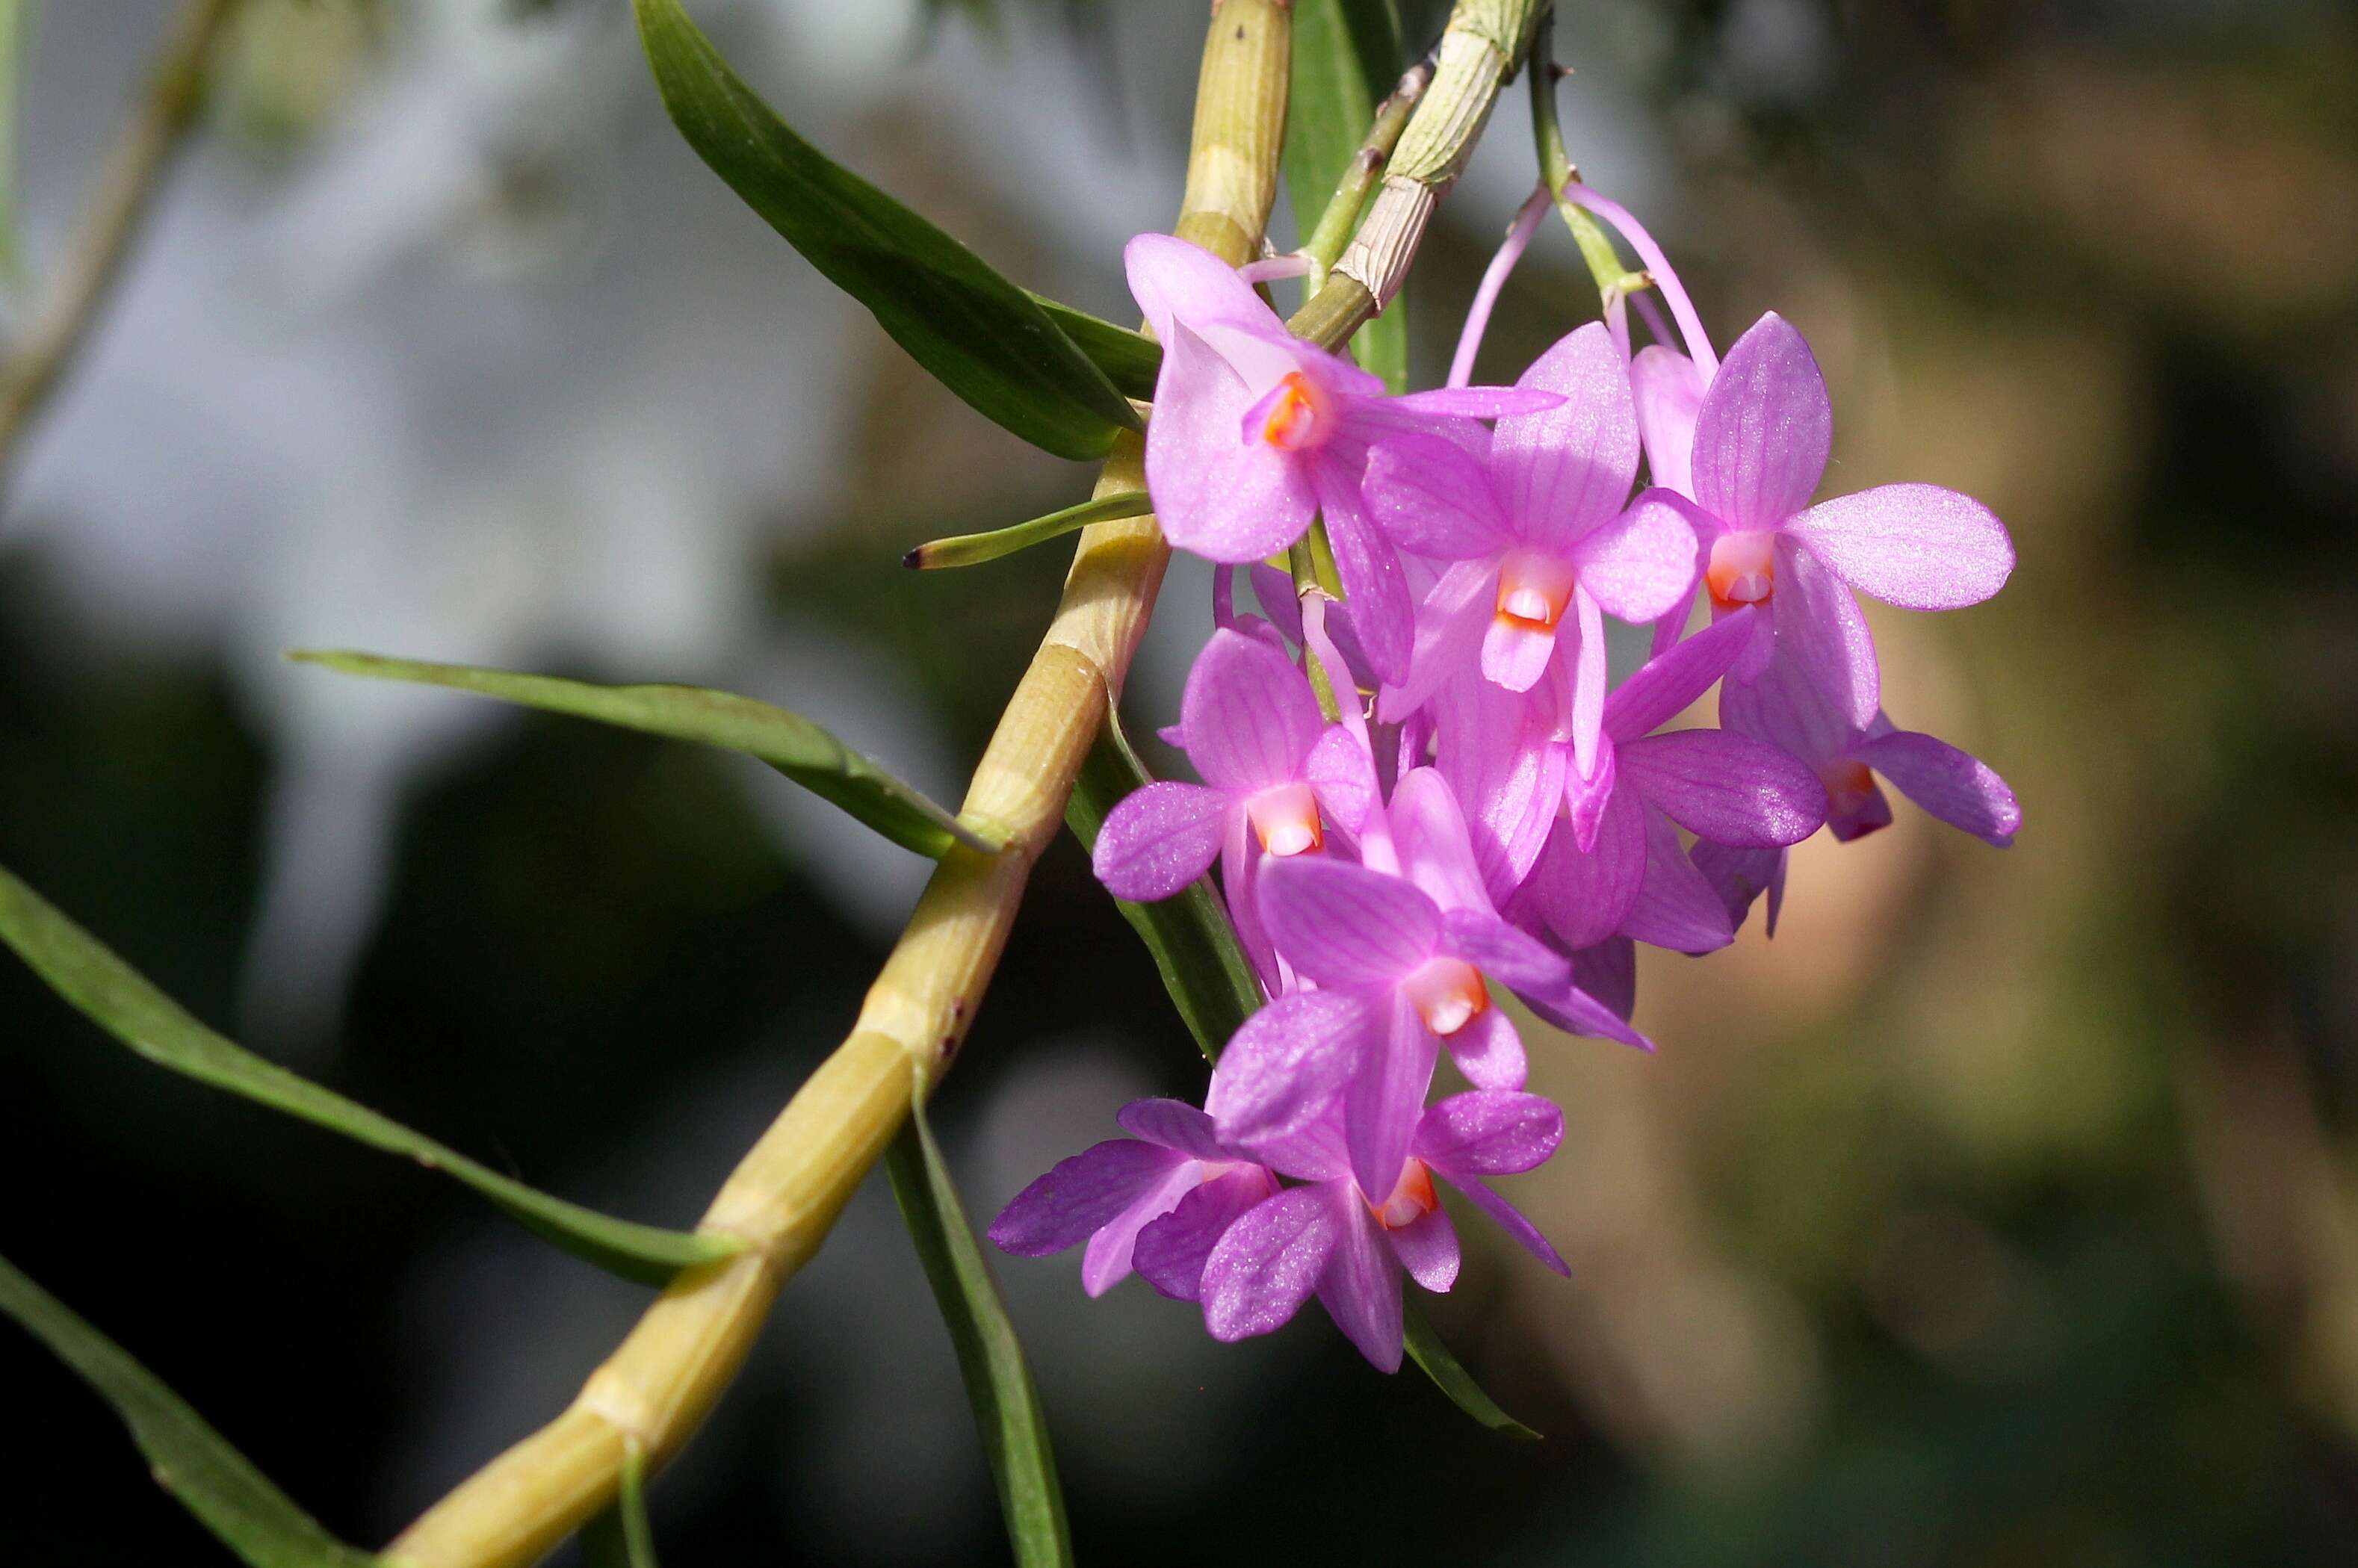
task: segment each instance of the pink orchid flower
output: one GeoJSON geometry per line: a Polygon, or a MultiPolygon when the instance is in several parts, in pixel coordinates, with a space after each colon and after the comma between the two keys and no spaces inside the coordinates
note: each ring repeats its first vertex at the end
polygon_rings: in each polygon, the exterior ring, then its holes
{"type": "MultiPolygon", "coordinates": [[[[1720,697],[1721,722],[1731,731],[1757,738],[1789,753],[1816,772],[1831,802],[1825,825],[1837,839],[1847,843],[1892,823],[1891,806],[1875,780],[1878,773],[1929,814],[1997,848],[2009,847],[2021,824],[2021,808],[2008,784],[1980,760],[1928,734],[1898,730],[1880,709],[1865,728],[1857,726],[1780,650],[1756,683],[1724,686],[1720,697]]],[[[1693,862],[1719,892],[1732,921],[1740,925],[1754,898],[1767,892],[1771,935],[1782,900],[1787,856],[1784,847],[1696,845],[1693,862]]]]}
{"type": "Polygon", "coordinates": [[[1511,693],[1530,691],[1559,662],[1568,667],[1574,762],[1582,777],[1594,773],[1606,681],[1604,613],[1638,622],[1653,621],[1686,600],[1694,583],[1697,545],[1677,506],[1658,499],[1626,507],[1641,448],[1626,367],[1603,326],[1593,322],[1566,336],[1524,372],[1518,387],[1560,394],[1564,401],[1546,413],[1502,417],[1484,455],[1432,436],[1405,435],[1378,443],[1369,455],[1365,492],[1371,512],[1396,545],[1417,554],[1452,561],[1419,610],[1409,680],[1385,689],[1382,711],[1394,719],[1421,707],[1441,685],[1477,663],[1481,677],[1511,693]]]}
{"type": "Polygon", "coordinates": [[[1357,1179],[1336,1119],[1323,1117],[1256,1147],[1256,1154],[1282,1173],[1304,1182],[1262,1201],[1227,1228],[1203,1266],[1200,1288],[1207,1330],[1227,1343],[1271,1332],[1290,1321],[1314,1292],[1351,1342],[1381,1371],[1396,1372],[1403,1356],[1402,1272],[1433,1292],[1451,1290],[1460,1270],[1461,1242],[1434,1187],[1436,1175],[1456,1188],[1559,1274],[1569,1270],[1535,1227],[1484,1178],[1534,1170],[1560,1145],[1563,1120],[1557,1107],[1537,1095],[1492,1089],[1456,1095],[1430,1107],[1406,1107],[1401,1158],[1373,1190],[1357,1179]]]}
{"type": "Polygon", "coordinates": [[[1246,563],[1284,551],[1322,512],[1359,638],[1378,674],[1395,680],[1407,673],[1413,620],[1411,595],[1396,551],[1366,517],[1359,492],[1368,448],[1386,436],[1414,430],[1478,438],[1476,419],[1542,410],[1555,404],[1554,395],[1504,388],[1452,388],[1389,397],[1379,378],[1292,334],[1247,282],[1207,252],[1174,237],[1144,233],[1124,251],[1130,288],[1164,350],[1146,441],[1146,477],[1156,514],[1172,544],[1219,563],[1246,563]]]}
{"type": "Polygon", "coordinates": [[[1403,778],[1389,807],[1390,840],[1403,871],[1401,876],[1334,860],[1302,860],[1271,866],[1260,883],[1261,919],[1278,952],[1296,975],[1314,987],[1280,998],[1246,1021],[1224,1053],[1206,1105],[1224,1138],[1241,1146],[1308,1124],[1338,1101],[1351,1167],[1368,1189],[1389,1188],[1444,1044],[1467,1078],[1481,1087],[1520,1088],[1527,1072],[1526,1053],[1512,1021],[1491,1001],[1485,973],[1563,1028],[1645,1046],[1625,1022],[1573,986],[1569,961],[1499,916],[1483,887],[1455,797],[1436,773],[1419,768],[1403,778]]]}
{"type": "Polygon", "coordinates": [[[1182,1102],[1151,1098],[1130,1102],[1117,1116],[1130,1137],[1108,1140],[1060,1162],[1012,1199],[987,1229],[991,1241],[1013,1256],[1044,1257],[1086,1243],[1081,1280],[1089,1296],[1099,1296],[1135,1270],[1165,1294],[1193,1301],[1205,1260],[1227,1226],[1279,1190],[1277,1182],[1260,1163],[1219,1141],[1205,1111],[1182,1102]]]}
{"type": "Polygon", "coordinates": [[[1732,672],[1739,682],[1757,679],[1775,645],[1789,645],[1800,668],[1862,728],[1871,723],[1879,703],[1879,676],[1873,642],[1853,589],[1913,611],[1948,610],[1981,602],[1998,591],[2014,567],[2015,552],[2003,524],[1983,504],[1957,492],[1924,483],[1888,484],[1811,505],[1830,454],[1832,413],[1823,377],[1803,338],[1790,324],[1770,312],[1739,338],[1695,404],[1691,427],[1683,412],[1694,386],[1694,368],[1660,356],[1632,371],[1659,490],[1649,494],[1675,495],[1699,536],[1702,574],[1715,616],[1749,605],[1757,611],[1754,640],[1732,672]],[[1680,437],[1691,428],[1682,470],[1680,437]]]}

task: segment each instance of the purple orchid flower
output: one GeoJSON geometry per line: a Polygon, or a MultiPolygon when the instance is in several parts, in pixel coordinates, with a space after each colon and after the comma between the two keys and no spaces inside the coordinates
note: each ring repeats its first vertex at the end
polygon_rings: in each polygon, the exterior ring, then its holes
{"type": "Polygon", "coordinates": [[[1606,681],[1603,614],[1649,622],[1687,600],[1695,578],[1697,547],[1693,529],[1674,504],[1655,499],[1625,508],[1640,456],[1639,428],[1625,364],[1601,324],[1592,323],[1566,336],[1526,371],[1517,386],[1560,394],[1564,401],[1546,413],[1502,418],[1484,455],[1433,436],[1402,435],[1379,442],[1369,454],[1365,492],[1370,510],[1396,545],[1420,555],[1453,561],[1420,607],[1409,679],[1384,691],[1383,713],[1396,719],[1423,705],[1440,686],[1477,664],[1482,677],[1509,692],[1528,692],[1558,663],[1568,663],[1574,760],[1583,777],[1594,772],[1606,681]]]}
{"type": "Polygon", "coordinates": [[[1130,286],[1164,350],[1146,441],[1146,476],[1157,515],[1171,543],[1217,562],[1242,564],[1287,549],[1322,511],[1361,642],[1379,673],[1395,680],[1407,675],[1413,609],[1396,551],[1366,517],[1360,491],[1368,448],[1385,436],[1413,430],[1478,438],[1478,419],[1553,407],[1554,395],[1495,388],[1451,388],[1389,397],[1379,378],[1290,333],[1249,284],[1217,258],[1181,239],[1143,233],[1124,250],[1130,286]]]}
{"type": "Polygon", "coordinates": [[[1469,1080],[1485,1088],[1520,1088],[1527,1071],[1526,1051],[1511,1020],[1491,1002],[1485,972],[1561,1028],[1645,1046],[1642,1035],[1573,985],[1569,960],[1499,917],[1481,882],[1455,799],[1437,773],[1419,768],[1403,778],[1389,808],[1390,837],[1404,875],[1323,858],[1271,865],[1260,886],[1262,920],[1278,951],[1297,976],[1316,987],[1281,997],[1246,1021],[1223,1054],[1206,1104],[1224,1139],[1241,1147],[1303,1127],[1338,1104],[1351,1168],[1368,1190],[1390,1190],[1444,1044],[1469,1080]]]}
{"type": "Polygon", "coordinates": [[[1456,1095],[1422,1110],[1408,1108],[1401,1159],[1372,1196],[1355,1177],[1336,1121],[1329,1116],[1256,1148],[1279,1172],[1304,1182],[1260,1203],[1226,1229],[1201,1271],[1201,1294],[1207,1330],[1224,1343],[1271,1332],[1290,1320],[1314,1292],[1354,1345],[1382,1372],[1397,1371],[1403,1351],[1401,1274],[1404,1271],[1428,1291],[1447,1292],[1460,1271],[1460,1241],[1435,1190],[1435,1175],[1455,1187],[1559,1274],[1568,1268],[1538,1230],[1483,1178],[1530,1171],[1547,1161],[1561,1141],[1563,1119],[1557,1106],[1534,1094],[1492,1089],[1456,1095]]]}
{"type": "Polygon", "coordinates": [[[1694,388],[1695,367],[1666,354],[1633,370],[1649,455],[1662,495],[1675,495],[1699,537],[1702,575],[1716,617],[1747,605],[1757,609],[1754,641],[1732,672],[1739,682],[1758,678],[1775,645],[1790,645],[1802,669],[1862,728],[1871,723],[1879,702],[1879,678],[1873,642],[1853,589],[1911,610],[1934,611],[1975,604],[1996,594],[2012,570],[2016,555],[2004,525],[1985,505],[1959,492],[1926,483],[1894,483],[1810,505],[1829,459],[1833,415],[1822,373],[1800,332],[1771,312],[1739,338],[1695,405],[1690,427],[1683,409],[1694,388]]]}
{"type": "MultiPolygon", "coordinates": [[[[1874,775],[1880,773],[1931,816],[1999,848],[2009,847],[2021,824],[2020,806],[2006,782],[1980,760],[1928,734],[1898,730],[1879,708],[1869,725],[1859,727],[1780,649],[1756,683],[1725,685],[1720,695],[1720,719],[1726,729],[1776,746],[1817,772],[1830,800],[1826,826],[1839,841],[1851,841],[1891,824],[1892,811],[1874,775]]],[[[1698,843],[1693,859],[1718,892],[1733,922],[1740,925],[1754,898],[1767,892],[1771,935],[1781,903],[1786,872],[1786,848],[1715,846],[1698,843]]]]}
{"type": "MultiPolygon", "coordinates": [[[[1528,772],[1516,753],[1530,743],[1490,740],[1486,755],[1480,726],[1458,723],[1473,739],[1454,752],[1473,773],[1479,796],[1506,799],[1520,820],[1490,816],[1494,877],[1523,882],[1515,911],[1541,923],[1570,949],[1587,948],[1619,934],[1682,952],[1705,952],[1732,941],[1733,931],[1719,897],[1680,849],[1677,826],[1708,840],[1748,847],[1777,847],[1803,839],[1825,820],[1825,793],[1812,771],[1772,744],[1723,730],[1656,730],[1711,688],[1754,635],[1744,614],[1727,618],[1650,661],[1606,699],[1598,767],[1585,779],[1559,761],[1541,776],[1563,781],[1556,797],[1517,787],[1528,772]],[[1529,855],[1527,878],[1513,868],[1529,855]]],[[[1563,751],[1565,741],[1549,739],[1539,749],[1563,751]]]]}
{"type": "Polygon", "coordinates": [[[1108,1140],[1058,1163],[1012,1199],[989,1227],[988,1235],[1001,1249],[1017,1256],[1044,1257],[1086,1243],[1082,1272],[1084,1289],[1095,1298],[1136,1271],[1165,1294],[1192,1301],[1213,1245],[1232,1222],[1280,1190],[1268,1169],[1220,1141],[1204,1110],[1173,1099],[1149,1098],[1130,1102],[1117,1116],[1130,1137],[1108,1140]]]}
{"type": "Polygon", "coordinates": [[[1348,741],[1324,719],[1307,678],[1280,650],[1267,623],[1254,622],[1260,634],[1243,629],[1217,630],[1196,659],[1184,690],[1181,724],[1163,734],[1186,752],[1206,784],[1159,781],[1130,794],[1108,815],[1092,854],[1098,878],[1119,898],[1148,903],[1177,894],[1220,860],[1225,889],[1246,947],[1273,984],[1277,974],[1256,916],[1251,890],[1261,860],[1314,853],[1325,848],[1326,824],[1355,821],[1359,808],[1354,797],[1347,816],[1338,814],[1335,792],[1348,782],[1336,777],[1321,740],[1348,741]]]}

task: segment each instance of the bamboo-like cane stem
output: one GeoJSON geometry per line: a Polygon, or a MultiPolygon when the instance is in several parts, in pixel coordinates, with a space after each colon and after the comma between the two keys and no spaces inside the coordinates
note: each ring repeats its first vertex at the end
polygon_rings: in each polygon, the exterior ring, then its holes
{"type": "MultiPolygon", "coordinates": [[[[1057,832],[1076,773],[1128,669],[1167,564],[1168,549],[1151,516],[1092,525],[1083,532],[1057,613],[976,770],[961,815],[1007,839],[996,856],[955,847],[939,865],[845,1042],[810,1078],[732,1174],[708,1211],[703,1227],[746,1240],[742,1254],[680,1275],[562,1415],[500,1456],[424,1515],[386,1549],[388,1562],[422,1568],[517,1568],[538,1560],[612,1498],[631,1444],[658,1467],[690,1437],[735,1374],[783,1284],[818,1248],[844,1205],[961,1044],[1002,950],[1032,865],[1057,832]]],[[[1183,211],[1174,232],[1236,265],[1252,258],[1273,201],[1290,70],[1290,0],[1217,0],[1204,56],[1183,211]]],[[[1144,490],[1142,443],[1126,436],[1106,462],[1096,494],[1144,490]]]]}

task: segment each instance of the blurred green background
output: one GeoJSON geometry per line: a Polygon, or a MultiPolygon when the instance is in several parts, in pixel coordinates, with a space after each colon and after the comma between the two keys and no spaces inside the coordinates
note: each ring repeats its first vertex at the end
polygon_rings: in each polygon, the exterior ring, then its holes
{"type": "MultiPolygon", "coordinates": [[[[1083,1560],[1671,1564],[2322,1563],[2358,1553],[2358,25],[2333,5],[1600,1],[1559,20],[1566,130],[1585,178],[1653,222],[1723,344],[1769,308],[1808,333],[1833,386],[1839,486],[1912,478],[1972,491],[2009,522],[2022,564],[2001,599],[1966,614],[1874,620],[1893,715],[1983,755],[2017,786],[2028,826],[1999,854],[1902,809],[1887,833],[1801,849],[1779,938],[1646,968],[1639,1004],[1657,1057],[1558,1039],[1534,1054],[1572,1129],[1557,1161],[1513,1187],[1574,1266],[1566,1282],[1487,1238],[1434,1316],[1498,1399],[1551,1436],[1528,1448],[1481,1433],[1416,1378],[1374,1375],[1314,1313],[1271,1340],[1226,1349],[1140,1283],[1087,1303],[1070,1260],[998,1263],[1044,1390],[1083,1560]]],[[[1055,600],[1059,552],[918,579],[901,551],[1076,500],[1085,473],[1019,446],[934,385],[704,172],[661,117],[619,0],[250,0],[196,145],[90,354],[22,452],[0,524],[0,857],[211,1023],[525,1179],[634,1217],[682,1224],[845,1026],[924,870],[752,766],[634,737],[281,667],[275,650],[305,643],[741,688],[811,713],[952,799],[1055,600]]],[[[0,1249],[148,1363],[335,1531],[373,1543],[562,1402],[644,1298],[514,1230],[459,1188],[140,1065],[0,961],[0,1249]]],[[[1174,211],[1202,5],[712,3],[696,13],[797,125],[1034,287],[1120,316],[1120,241],[1174,211]]],[[[953,1363],[888,1200],[872,1185],[785,1300],[741,1382],[652,1498],[673,1562],[997,1563],[1006,1551],[953,1363]]],[[[1201,1071],[1141,953],[1067,842],[1047,860],[937,1120],[978,1217],[1147,1092],[1199,1093],[1201,1071]]],[[[0,1332],[0,1401],[21,1442],[0,1495],[0,1563],[228,1562],[151,1484],[105,1409],[14,1330],[0,1332]]],[[[17,230],[29,267],[50,258],[168,5],[38,5],[20,75],[17,230]]],[[[1410,305],[1421,378],[1438,375],[1478,270],[1532,175],[1518,88],[1430,244],[1410,305]]],[[[1501,377],[1595,308],[1566,236],[1552,231],[1509,287],[1483,365],[1501,377]]],[[[1135,732],[1166,721],[1206,617],[1206,575],[1181,566],[1129,698],[1135,732]]]]}

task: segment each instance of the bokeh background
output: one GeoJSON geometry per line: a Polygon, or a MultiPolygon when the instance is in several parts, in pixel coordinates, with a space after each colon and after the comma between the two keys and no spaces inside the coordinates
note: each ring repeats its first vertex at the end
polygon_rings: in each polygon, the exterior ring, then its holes
{"type": "MultiPolygon", "coordinates": [[[[1090,1304],[1070,1259],[998,1267],[1044,1390],[1083,1560],[1671,1564],[2323,1563],[2358,1554],[2358,24],[2332,4],[1565,0],[1566,134],[1587,178],[1652,221],[1724,342],[1771,307],[1809,333],[1834,389],[1841,487],[1915,477],[1972,491],[2009,521],[2022,565],[1999,600],[1949,617],[1875,616],[1894,715],[1986,757],[2020,792],[2028,827],[2000,854],[1914,814],[1858,845],[1805,847],[1778,940],[1646,968],[1639,1011],[1660,1055],[1555,1039],[1534,1053],[1572,1127],[1561,1157],[1513,1187],[1573,1262],[1566,1282],[1487,1237],[1435,1318],[1490,1390],[1550,1439],[1516,1447],[1473,1427],[1418,1378],[1374,1375],[1314,1312],[1272,1339],[1226,1349],[1137,1282],[1090,1304]]],[[[737,759],[283,665],[305,643],[738,688],[807,711],[951,799],[1054,602],[1062,552],[919,579],[896,564],[911,543],[1031,516],[1081,496],[1085,471],[1022,448],[936,387],[698,166],[661,114],[620,0],[248,0],[195,143],[91,349],[20,453],[0,515],[0,857],[198,1011],[254,1046],[540,1184],[635,1217],[682,1224],[845,1026],[925,868],[737,759]]],[[[137,1063],[0,961],[0,1249],[146,1360],[335,1531],[373,1544],[563,1401],[644,1298],[525,1237],[454,1185],[137,1063]]],[[[1119,243],[1174,211],[1202,4],[710,0],[696,14],[798,126],[1033,287],[1122,318],[1119,243]]],[[[1006,1551],[951,1356],[880,1180],[787,1293],[743,1379],[652,1499],[674,1563],[994,1563],[1006,1551]]],[[[1067,841],[1042,864],[1001,977],[936,1115],[978,1217],[1145,1092],[1197,1093],[1201,1071],[1145,957],[1067,841]]],[[[0,1404],[12,1432],[0,1563],[229,1562],[151,1483],[105,1408],[12,1328],[0,1331],[0,1404]]],[[[14,325],[171,12],[160,0],[38,5],[19,78],[14,325]]],[[[1533,170],[1517,88],[1432,241],[1410,305],[1422,373],[1438,374],[1475,277],[1533,170]]],[[[1501,377],[1595,306],[1558,230],[1516,276],[1484,360],[1501,377]]],[[[1209,580],[1182,562],[1128,698],[1135,731],[1170,719],[1209,580]]]]}

